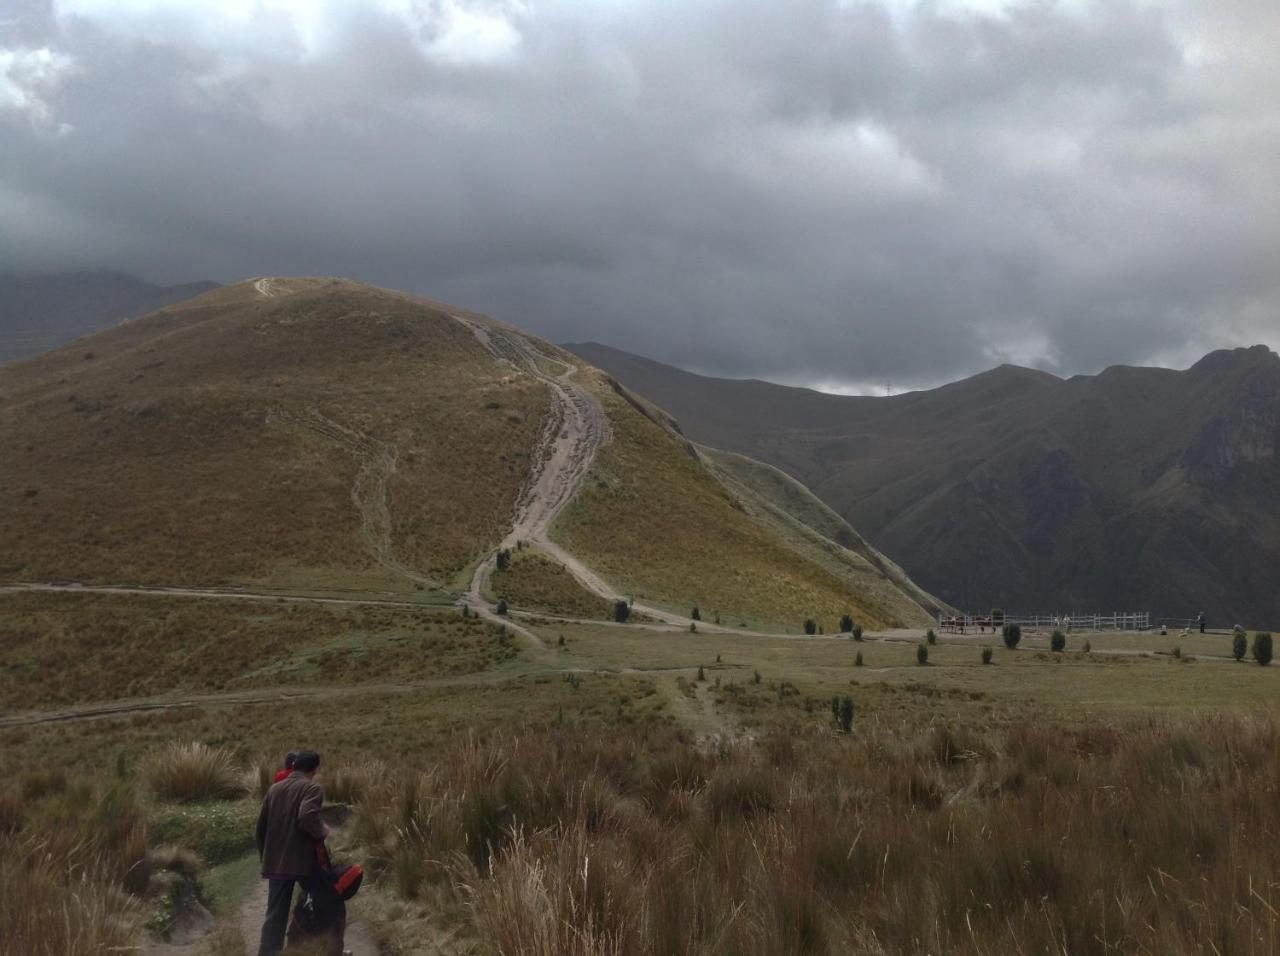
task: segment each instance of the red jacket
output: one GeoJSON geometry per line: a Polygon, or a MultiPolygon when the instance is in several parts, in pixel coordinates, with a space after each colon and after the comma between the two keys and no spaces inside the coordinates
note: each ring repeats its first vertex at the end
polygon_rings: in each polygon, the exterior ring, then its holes
{"type": "Polygon", "coordinates": [[[277,783],[285,779],[293,772],[289,768],[285,768],[278,771],[274,776],[273,783],[277,783]]]}

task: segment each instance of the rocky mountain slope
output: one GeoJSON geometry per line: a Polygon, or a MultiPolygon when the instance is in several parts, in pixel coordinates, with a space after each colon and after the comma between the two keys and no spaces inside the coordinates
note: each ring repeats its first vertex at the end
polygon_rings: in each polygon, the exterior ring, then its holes
{"type": "Polygon", "coordinates": [[[1189,616],[1205,610],[1213,623],[1280,624],[1280,457],[1280,358],[1263,346],[1212,353],[1186,371],[1121,366],[1065,380],[1035,370],[1006,366],[936,389],[883,398],[834,396],[761,382],[709,379],[593,343],[568,347],[670,412],[692,439],[766,461],[794,475],[940,600],[976,610],[994,605],[1045,612],[1145,607],[1160,615],[1189,616]]]}

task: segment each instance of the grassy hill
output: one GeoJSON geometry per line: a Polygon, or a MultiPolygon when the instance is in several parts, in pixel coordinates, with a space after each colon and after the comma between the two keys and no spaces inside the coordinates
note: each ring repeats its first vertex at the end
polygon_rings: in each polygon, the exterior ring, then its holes
{"type": "Polygon", "coordinates": [[[597,373],[593,386],[615,428],[614,440],[602,450],[588,479],[556,529],[557,539],[630,597],[687,614],[696,605],[707,619],[719,611],[725,624],[799,629],[805,619],[813,617],[830,633],[846,611],[869,628],[925,623],[929,616],[900,586],[870,567],[837,566],[821,560],[779,532],[779,526],[762,514],[753,515],[740,496],[717,476],[718,470],[662,417],[597,373]]]}
{"type": "MultiPolygon", "coordinates": [[[[399,592],[443,600],[464,591],[475,565],[504,539],[554,431],[551,379],[576,359],[517,330],[434,302],[337,279],[261,279],[217,290],[38,357],[0,368],[0,425],[5,463],[0,475],[0,518],[10,539],[0,559],[0,579],[320,591],[399,592]]],[[[771,508],[749,504],[761,496],[696,450],[658,414],[617,391],[605,377],[583,365],[577,374],[605,407],[611,435],[558,527],[559,540],[620,592],[686,613],[696,604],[738,622],[796,630],[811,616],[830,631],[846,611],[870,628],[923,622],[922,596],[889,562],[859,557],[820,536],[852,531],[814,524],[801,536],[771,508]]],[[[530,551],[489,583],[488,595],[528,609],[598,618],[610,609],[549,558],[530,551]]]]}
{"type": "Polygon", "coordinates": [[[1063,381],[1043,372],[1006,366],[942,388],[885,398],[836,396],[763,383],[705,378],[592,343],[570,348],[673,414],[692,439],[764,460],[794,475],[929,591],[948,603],[975,609],[994,605],[1055,611],[1141,607],[1162,615],[1191,616],[1204,609],[1218,625],[1280,622],[1280,514],[1273,505],[1280,483],[1280,358],[1263,347],[1214,353],[1187,371],[1122,367],[1063,381]]]}
{"type": "Polygon", "coordinates": [[[10,579],[254,585],[335,589],[407,589],[451,586],[480,553],[502,537],[543,428],[547,398],[541,384],[496,365],[469,332],[437,305],[344,280],[276,280],[270,298],[248,283],[222,289],[106,331],[62,350],[0,368],[0,425],[4,464],[0,474],[0,523],[7,529],[0,576],[10,579]]]}

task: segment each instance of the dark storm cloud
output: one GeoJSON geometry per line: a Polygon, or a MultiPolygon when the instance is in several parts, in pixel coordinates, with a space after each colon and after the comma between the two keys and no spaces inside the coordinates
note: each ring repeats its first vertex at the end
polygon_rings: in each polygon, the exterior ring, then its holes
{"type": "Polygon", "coordinates": [[[424,292],[497,315],[555,340],[592,338],[712,372],[830,384],[937,381],[1009,359],[1070,373],[1117,362],[1184,361],[1215,345],[1280,341],[1279,70],[1269,48],[1280,21],[1272,2],[1099,3],[701,2],[590,3],[436,0],[193,3],[174,0],[19,1],[0,24],[0,268],[118,267],[161,280],[299,273],[342,274],[424,292]]]}

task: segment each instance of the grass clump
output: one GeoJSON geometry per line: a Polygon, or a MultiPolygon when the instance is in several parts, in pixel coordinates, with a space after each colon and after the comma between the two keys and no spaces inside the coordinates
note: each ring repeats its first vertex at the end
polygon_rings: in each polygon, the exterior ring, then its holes
{"type": "Polygon", "coordinates": [[[197,742],[184,743],[174,742],[152,757],[144,769],[145,777],[153,793],[161,799],[184,802],[233,799],[242,795],[247,790],[229,751],[197,742]]]}
{"type": "Polygon", "coordinates": [[[989,665],[992,663],[993,651],[991,647],[982,647],[981,660],[983,665],[989,665]]]}
{"type": "Polygon", "coordinates": [[[924,667],[928,663],[929,651],[927,643],[922,643],[917,646],[916,654],[917,664],[924,667]]]}

